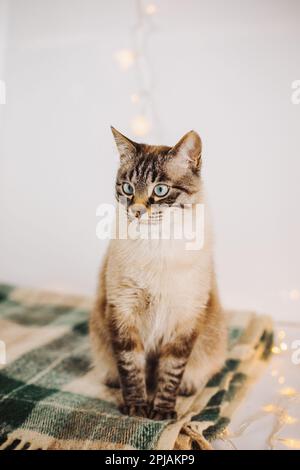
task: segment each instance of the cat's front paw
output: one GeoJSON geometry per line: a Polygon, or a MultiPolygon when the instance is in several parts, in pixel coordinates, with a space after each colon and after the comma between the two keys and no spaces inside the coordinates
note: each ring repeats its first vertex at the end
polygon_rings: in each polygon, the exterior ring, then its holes
{"type": "Polygon", "coordinates": [[[187,397],[191,396],[195,394],[197,390],[195,385],[191,382],[183,381],[185,382],[182,382],[179,388],[178,395],[182,396],[187,397]]]}
{"type": "Polygon", "coordinates": [[[146,403],[142,404],[122,404],[119,408],[122,414],[128,415],[129,416],[148,417],[149,413],[149,405],[146,403]]]}
{"type": "Polygon", "coordinates": [[[175,410],[161,409],[153,408],[148,415],[150,419],[157,420],[157,421],[170,420],[176,420],[177,418],[177,413],[175,410]]]}

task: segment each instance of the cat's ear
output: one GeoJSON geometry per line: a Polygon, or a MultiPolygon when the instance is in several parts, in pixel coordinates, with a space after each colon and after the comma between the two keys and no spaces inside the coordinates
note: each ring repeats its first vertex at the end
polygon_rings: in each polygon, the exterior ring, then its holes
{"type": "Polygon", "coordinates": [[[137,144],[126,137],[118,131],[113,127],[111,125],[111,129],[118,149],[120,156],[121,160],[125,161],[126,160],[133,158],[136,154],[137,150],[137,144]]]}
{"type": "Polygon", "coordinates": [[[176,158],[176,163],[182,167],[189,167],[195,169],[199,169],[201,164],[201,159],[202,145],[201,140],[199,136],[195,131],[191,130],[191,131],[184,135],[174,147],[170,151],[172,158],[176,158]]]}

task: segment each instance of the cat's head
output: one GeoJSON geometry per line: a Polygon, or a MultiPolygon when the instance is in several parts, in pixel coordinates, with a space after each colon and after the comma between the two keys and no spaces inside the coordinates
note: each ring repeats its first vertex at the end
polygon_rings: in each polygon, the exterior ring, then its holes
{"type": "Polygon", "coordinates": [[[140,218],[146,216],[154,219],[163,214],[164,209],[176,205],[180,207],[196,203],[200,188],[201,151],[202,147],[200,136],[196,132],[191,131],[184,135],[174,147],[146,145],[134,142],[112,127],[113,133],[120,156],[120,163],[116,180],[116,197],[118,201],[126,201],[128,218],[140,218]]]}

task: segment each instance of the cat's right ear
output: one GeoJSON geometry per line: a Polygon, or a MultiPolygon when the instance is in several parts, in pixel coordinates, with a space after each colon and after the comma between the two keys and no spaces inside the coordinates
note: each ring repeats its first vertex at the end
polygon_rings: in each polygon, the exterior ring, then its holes
{"type": "Polygon", "coordinates": [[[113,127],[111,125],[111,129],[118,149],[120,156],[122,162],[126,161],[132,158],[136,155],[137,149],[137,144],[126,137],[118,131],[113,127]]]}

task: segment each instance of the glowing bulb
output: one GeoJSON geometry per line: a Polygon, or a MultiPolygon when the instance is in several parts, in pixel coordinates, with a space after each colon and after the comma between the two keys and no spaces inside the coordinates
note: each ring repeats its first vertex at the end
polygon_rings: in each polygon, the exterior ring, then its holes
{"type": "Polygon", "coordinates": [[[267,404],[269,405],[265,405],[262,409],[264,409],[262,410],[268,413],[272,413],[278,410],[278,409],[275,405],[271,404],[267,404]]]}
{"type": "Polygon", "coordinates": [[[281,394],[279,395],[288,396],[293,396],[297,394],[296,390],[294,388],[290,387],[286,387],[282,389],[281,389],[279,393],[281,394]]]}
{"type": "Polygon", "coordinates": [[[151,15],[155,14],[157,11],[157,6],[155,4],[151,3],[150,3],[146,5],[145,10],[146,14],[151,15]]]}
{"type": "Polygon", "coordinates": [[[297,422],[298,421],[297,418],[291,416],[286,414],[282,418],[282,422],[285,424],[293,424],[297,422]]]}
{"type": "Polygon", "coordinates": [[[286,337],[286,334],[284,330],[280,330],[278,333],[278,337],[281,341],[282,340],[286,337]]]}
{"type": "Polygon", "coordinates": [[[282,351],[286,351],[288,348],[287,344],[285,342],[281,342],[280,344],[280,348],[282,351]]]}
{"type": "Polygon", "coordinates": [[[271,350],[273,354],[279,354],[281,351],[279,347],[277,346],[273,346],[271,350]]]}
{"type": "Polygon", "coordinates": [[[280,376],[278,380],[279,385],[280,384],[284,384],[285,382],[285,377],[284,376],[280,376]]]}
{"type": "Polygon", "coordinates": [[[144,136],[149,133],[150,129],[151,129],[151,125],[147,118],[145,116],[141,115],[133,119],[131,123],[131,127],[134,133],[138,136],[144,136]]]}
{"type": "Polygon", "coordinates": [[[123,49],[117,52],[116,51],[115,57],[118,62],[120,67],[125,70],[126,70],[134,63],[136,55],[135,55],[134,51],[133,51],[129,49],[123,49]]]}
{"type": "Polygon", "coordinates": [[[294,289],[290,291],[289,294],[290,299],[295,301],[300,299],[300,291],[296,289],[294,289]]]}
{"type": "Polygon", "coordinates": [[[138,93],[134,93],[130,95],[132,96],[130,97],[132,102],[134,103],[138,103],[140,101],[140,97],[138,93]]]}
{"type": "Polygon", "coordinates": [[[284,438],[279,438],[281,439],[277,439],[281,442],[286,446],[290,448],[299,449],[300,449],[300,440],[296,439],[284,438]]]}

